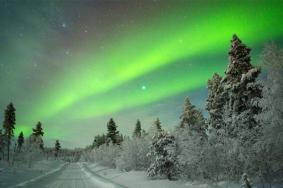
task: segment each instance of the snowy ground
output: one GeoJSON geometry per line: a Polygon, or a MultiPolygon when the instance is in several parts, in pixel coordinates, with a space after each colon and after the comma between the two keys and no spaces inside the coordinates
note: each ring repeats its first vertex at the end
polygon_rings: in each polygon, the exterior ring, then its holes
{"type": "MultiPolygon", "coordinates": [[[[12,168],[0,163],[0,187],[11,188],[21,187],[24,188],[240,188],[240,184],[229,184],[225,182],[221,182],[217,184],[204,184],[178,181],[160,180],[152,180],[146,177],[145,171],[138,171],[122,172],[116,169],[113,169],[95,164],[89,163],[64,163],[60,161],[41,161],[34,164],[32,168],[28,168],[27,166],[20,166],[12,168]]],[[[253,188],[258,188],[262,186],[253,186],[253,188]]]]}
{"type": "Polygon", "coordinates": [[[238,188],[241,186],[233,184],[228,184],[225,182],[221,182],[216,185],[208,184],[204,184],[188,182],[177,181],[161,180],[152,180],[148,178],[147,177],[145,172],[143,171],[138,171],[122,172],[116,169],[110,169],[107,167],[102,166],[95,164],[88,164],[84,163],[84,166],[92,172],[97,175],[99,175],[119,184],[129,188],[238,188]]]}
{"type": "Polygon", "coordinates": [[[63,162],[61,161],[49,160],[51,161],[40,161],[33,164],[32,165],[30,169],[27,164],[15,164],[14,166],[10,166],[5,162],[0,162],[0,187],[10,187],[17,184],[23,183],[26,181],[31,180],[37,177],[42,177],[53,171],[57,169],[63,165],[63,162]]]}
{"type": "Polygon", "coordinates": [[[59,164],[55,165],[56,167],[51,170],[53,164],[49,163],[48,167],[42,164],[48,162],[42,162],[36,165],[38,167],[30,170],[27,177],[25,172],[26,168],[17,169],[17,173],[4,173],[2,174],[4,178],[2,182],[2,175],[1,178],[2,183],[0,187],[11,188],[15,188],[19,187],[26,188],[127,188],[125,187],[93,173],[91,172],[80,163],[59,164]],[[44,169],[42,173],[40,170],[40,175],[38,169],[44,169]]]}

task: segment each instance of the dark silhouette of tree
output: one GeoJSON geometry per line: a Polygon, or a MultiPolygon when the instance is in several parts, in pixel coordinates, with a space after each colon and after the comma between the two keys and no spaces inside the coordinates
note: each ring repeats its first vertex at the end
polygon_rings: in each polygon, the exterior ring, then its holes
{"type": "Polygon", "coordinates": [[[114,144],[119,144],[119,131],[117,131],[117,127],[115,122],[114,122],[113,118],[110,118],[109,122],[107,124],[107,129],[108,131],[107,136],[109,141],[107,142],[111,141],[114,144]]]}
{"type": "Polygon", "coordinates": [[[157,131],[162,131],[161,122],[158,117],[154,123],[155,127],[156,126],[157,131]]]}
{"type": "Polygon", "coordinates": [[[43,136],[44,134],[41,122],[39,121],[36,125],[36,127],[32,129],[33,131],[33,133],[32,134],[36,136],[41,136],[39,135],[43,136]]]}
{"type": "Polygon", "coordinates": [[[15,112],[16,110],[11,102],[7,107],[5,111],[4,118],[3,126],[4,130],[4,134],[7,140],[7,160],[9,163],[10,153],[10,149],[11,139],[14,135],[14,132],[13,132],[15,128],[16,118],[15,112]]]}
{"type": "Polygon", "coordinates": [[[61,146],[59,140],[56,140],[55,145],[55,156],[57,159],[60,149],[61,151],[61,146]]]}
{"type": "Polygon", "coordinates": [[[24,137],[23,132],[19,132],[21,133],[19,134],[17,142],[18,142],[18,150],[21,151],[22,146],[24,142],[24,137]]]}
{"type": "Polygon", "coordinates": [[[134,138],[140,138],[141,136],[141,132],[142,128],[141,130],[141,124],[140,120],[137,120],[137,121],[133,135],[134,138]]]}

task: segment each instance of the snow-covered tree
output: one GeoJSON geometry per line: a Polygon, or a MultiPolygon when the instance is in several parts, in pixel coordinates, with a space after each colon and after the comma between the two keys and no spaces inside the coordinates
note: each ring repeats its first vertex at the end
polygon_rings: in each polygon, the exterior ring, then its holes
{"type": "Polygon", "coordinates": [[[148,131],[148,136],[152,138],[154,136],[157,134],[158,134],[162,131],[162,127],[161,122],[159,118],[157,118],[150,127],[148,131]]]}
{"type": "Polygon", "coordinates": [[[16,117],[15,113],[16,109],[14,107],[12,103],[10,103],[7,107],[4,114],[4,120],[3,125],[5,138],[7,139],[7,160],[9,163],[10,155],[10,149],[11,139],[12,139],[14,135],[14,131],[16,122],[16,117]]]}
{"type": "Polygon", "coordinates": [[[117,160],[116,161],[116,166],[120,169],[128,171],[131,170],[143,170],[148,168],[149,166],[149,158],[145,155],[149,152],[149,148],[150,140],[146,138],[148,137],[136,137],[132,139],[126,138],[122,144],[121,152],[117,160]]]}
{"type": "Polygon", "coordinates": [[[224,123],[223,116],[223,112],[224,108],[223,107],[225,102],[223,98],[223,87],[221,87],[221,83],[222,77],[216,73],[215,73],[212,78],[212,79],[208,81],[208,97],[207,101],[206,108],[209,114],[208,124],[209,124],[214,128],[219,129],[223,127],[224,123]]]}
{"type": "Polygon", "coordinates": [[[178,159],[182,173],[183,178],[189,178],[198,177],[202,176],[201,167],[203,159],[203,153],[202,148],[207,139],[206,132],[206,127],[205,120],[201,112],[197,110],[195,106],[191,104],[187,96],[184,103],[184,109],[182,113],[181,118],[180,126],[177,126],[174,132],[178,145],[178,159]]]}
{"type": "Polygon", "coordinates": [[[32,135],[34,135],[34,137],[38,137],[38,140],[41,140],[39,147],[39,148],[43,150],[44,148],[44,143],[42,138],[44,134],[41,122],[38,122],[36,125],[36,127],[32,129],[33,131],[32,135]]]}
{"type": "Polygon", "coordinates": [[[206,128],[204,127],[205,123],[205,120],[201,112],[199,110],[198,111],[194,105],[192,105],[188,97],[185,98],[183,113],[182,111],[182,113],[180,117],[181,120],[180,125],[181,128],[190,127],[191,129],[195,129],[199,131],[203,131],[200,129],[206,128]]]}
{"type": "Polygon", "coordinates": [[[102,145],[98,148],[93,149],[90,153],[89,160],[90,160],[99,164],[113,168],[117,167],[116,166],[116,161],[118,157],[120,154],[121,150],[119,145],[111,143],[107,144],[104,144],[102,145]]]}
{"type": "MultiPolygon", "coordinates": [[[[256,141],[260,136],[261,127],[256,118],[257,114],[261,113],[261,107],[259,106],[259,102],[262,96],[262,84],[257,80],[260,70],[251,64],[250,55],[250,50],[235,34],[231,41],[231,48],[229,52],[230,61],[222,79],[217,73],[213,77],[208,83],[209,96],[207,102],[207,109],[209,113],[209,117],[208,121],[210,129],[210,134],[213,134],[216,138],[212,143],[210,138],[208,144],[217,146],[217,150],[223,154],[222,159],[226,162],[224,166],[219,164],[223,172],[222,176],[226,176],[227,178],[238,179],[245,170],[250,169],[252,159],[255,154],[254,150],[252,149],[256,141]]],[[[208,151],[213,153],[217,151],[209,150],[208,151]]],[[[216,159],[215,164],[219,163],[216,159]]],[[[214,162],[209,159],[209,161],[214,162]]]]}
{"type": "Polygon", "coordinates": [[[34,162],[38,160],[42,159],[44,154],[42,149],[41,148],[42,143],[43,145],[43,140],[41,134],[40,136],[36,136],[32,134],[27,138],[26,137],[24,144],[22,148],[22,155],[24,158],[24,162],[25,160],[28,164],[30,168],[34,162]]]}
{"type": "Polygon", "coordinates": [[[262,57],[263,61],[263,65],[267,72],[267,78],[264,83],[263,95],[263,99],[261,100],[260,105],[262,108],[262,113],[258,115],[258,119],[262,127],[261,131],[262,135],[255,147],[255,149],[257,152],[256,158],[258,163],[254,164],[259,170],[260,175],[264,177],[266,181],[272,181],[274,174],[278,173],[279,169],[283,169],[283,136],[282,138],[283,132],[283,75],[283,50],[278,48],[274,43],[265,47],[262,57]]]}
{"type": "Polygon", "coordinates": [[[257,80],[260,70],[254,67],[250,62],[250,49],[244,44],[241,41],[235,34],[231,41],[231,48],[229,52],[230,62],[226,71],[225,70],[225,75],[221,83],[224,91],[223,98],[225,100],[224,113],[225,118],[224,118],[226,129],[230,136],[238,137],[244,142],[255,138],[251,138],[250,132],[251,128],[253,132],[256,132],[258,128],[258,124],[255,117],[261,110],[258,104],[258,102],[262,95],[262,86],[257,80]]]}
{"type": "Polygon", "coordinates": [[[177,176],[179,171],[179,167],[177,157],[177,146],[176,141],[174,136],[164,131],[163,131],[158,134],[154,136],[148,155],[150,157],[154,160],[152,160],[150,166],[147,170],[147,175],[150,177],[165,177],[171,180],[177,176]]]}

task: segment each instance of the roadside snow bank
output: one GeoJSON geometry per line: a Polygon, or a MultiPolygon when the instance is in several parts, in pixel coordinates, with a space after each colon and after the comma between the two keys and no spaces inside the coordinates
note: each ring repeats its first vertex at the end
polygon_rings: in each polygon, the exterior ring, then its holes
{"type": "Polygon", "coordinates": [[[0,187],[12,187],[23,186],[28,183],[39,179],[58,171],[59,170],[63,167],[65,163],[61,161],[53,160],[49,160],[51,161],[39,161],[33,164],[31,168],[30,168],[25,164],[18,164],[14,166],[9,166],[4,163],[1,163],[0,166],[1,171],[0,172],[0,187]]]}
{"type": "Polygon", "coordinates": [[[116,169],[112,169],[102,166],[95,164],[86,163],[87,166],[92,172],[110,180],[117,183],[129,188],[184,188],[234,188],[238,188],[241,186],[233,184],[229,184],[225,182],[221,182],[217,184],[213,185],[209,184],[204,184],[188,182],[180,181],[171,181],[163,179],[164,180],[152,180],[148,178],[147,179],[146,172],[144,171],[137,171],[123,172],[116,169]]]}

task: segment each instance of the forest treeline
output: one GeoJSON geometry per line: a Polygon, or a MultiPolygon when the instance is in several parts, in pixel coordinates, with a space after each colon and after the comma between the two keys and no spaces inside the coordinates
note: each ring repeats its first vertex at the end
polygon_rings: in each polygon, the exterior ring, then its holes
{"type": "Polygon", "coordinates": [[[134,170],[146,170],[149,177],[157,178],[180,179],[203,181],[220,181],[224,180],[237,181],[242,177],[242,181],[248,186],[249,182],[248,177],[257,177],[261,181],[269,184],[277,182],[283,173],[283,107],[283,51],[273,44],[266,46],[261,55],[261,62],[264,67],[264,73],[261,73],[261,69],[251,64],[250,50],[235,34],[231,41],[231,47],[229,51],[229,62],[223,77],[216,73],[207,81],[208,94],[206,109],[209,115],[207,119],[191,102],[189,98],[185,98],[183,111],[180,115],[180,123],[171,130],[164,130],[158,117],[149,130],[144,130],[140,121],[138,120],[133,131],[132,137],[120,135],[116,122],[111,118],[107,125],[107,133],[95,136],[93,143],[83,153],[84,160],[127,171],[134,170]],[[260,74],[264,78],[259,80],[260,74]]]}
{"type": "Polygon", "coordinates": [[[12,102],[6,108],[4,112],[4,117],[3,126],[0,130],[0,161],[7,161],[11,165],[15,165],[18,163],[22,164],[26,163],[30,168],[34,162],[42,160],[56,160],[61,159],[69,161],[78,161],[80,157],[81,152],[82,151],[78,149],[74,150],[62,149],[59,140],[56,140],[53,148],[45,147],[43,138],[44,134],[42,123],[39,121],[32,130],[31,134],[25,138],[24,133],[20,132],[18,136],[14,135],[14,132],[16,128],[16,110],[12,102]]]}

